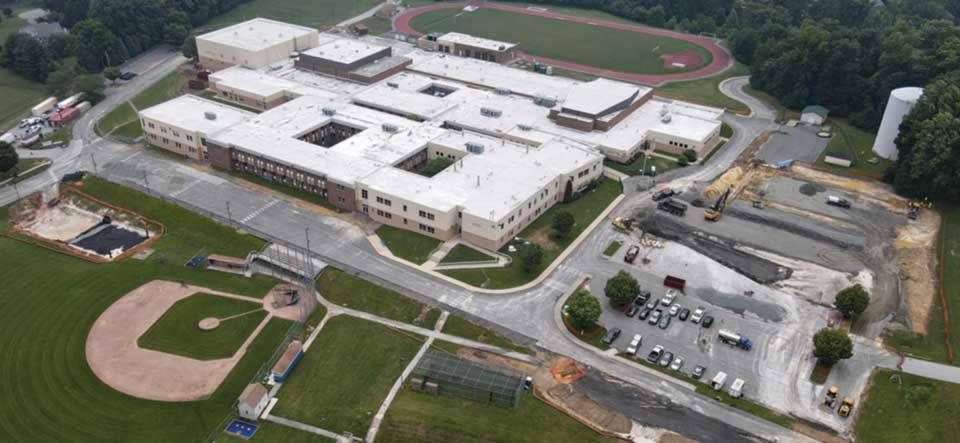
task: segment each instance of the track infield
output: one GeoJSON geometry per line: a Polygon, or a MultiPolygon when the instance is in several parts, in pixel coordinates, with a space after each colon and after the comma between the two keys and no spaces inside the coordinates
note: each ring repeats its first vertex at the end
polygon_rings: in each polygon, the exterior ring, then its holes
{"type": "MultiPolygon", "coordinates": [[[[582,29],[584,25],[598,27],[597,33],[624,31],[638,33],[668,41],[675,41],[679,46],[675,49],[665,49],[654,56],[647,57],[639,66],[643,66],[643,72],[632,72],[624,70],[620,59],[596,63],[595,55],[610,51],[606,44],[603,51],[591,51],[589,47],[581,51],[569,51],[572,55],[582,54],[575,59],[562,59],[565,50],[543,48],[555,47],[557,39],[534,35],[525,41],[519,38],[513,39],[524,48],[537,54],[521,54],[521,58],[537,61],[564,68],[622,80],[658,85],[671,81],[698,79],[721,72],[732,64],[732,56],[710,38],[649,27],[567,15],[498,4],[476,4],[481,10],[470,14],[495,13],[507,12],[559,20],[567,23],[558,26],[577,26],[582,29]],[[685,59],[684,67],[673,66],[674,59],[685,59]],[[689,64],[700,58],[702,67],[690,68],[689,64]],[[593,66],[583,63],[588,60],[593,66]]],[[[405,11],[395,18],[394,25],[396,31],[403,34],[422,35],[413,25],[420,26],[422,31],[432,31],[433,20],[414,20],[419,16],[430,13],[438,19],[443,19],[443,10],[459,10],[470,3],[441,3],[405,11]]],[[[485,35],[474,30],[478,36],[507,38],[521,35],[528,30],[517,30],[515,26],[501,29],[506,35],[501,33],[485,35]]],[[[445,20],[437,20],[434,26],[440,26],[445,20]]],[[[489,32],[496,32],[498,27],[494,26],[489,32]]],[[[453,16],[456,11],[450,11],[449,16],[453,16]]],[[[613,51],[619,54],[624,51],[613,51]]]]}

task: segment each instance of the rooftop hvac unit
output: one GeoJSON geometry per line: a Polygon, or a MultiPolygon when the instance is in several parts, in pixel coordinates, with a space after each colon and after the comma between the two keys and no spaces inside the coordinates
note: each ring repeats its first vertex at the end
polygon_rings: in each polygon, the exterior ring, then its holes
{"type": "Polygon", "coordinates": [[[465,145],[467,149],[468,152],[475,154],[482,154],[484,151],[484,145],[478,143],[472,142],[467,142],[465,145]]]}
{"type": "Polygon", "coordinates": [[[668,113],[666,114],[664,114],[661,118],[661,122],[666,123],[670,123],[672,120],[672,115],[668,113]]]}
{"type": "Polygon", "coordinates": [[[382,124],[382,131],[390,133],[394,133],[398,132],[399,128],[395,125],[387,123],[382,124]]]}
{"type": "Polygon", "coordinates": [[[291,51],[289,54],[289,58],[292,59],[298,58],[301,55],[299,51],[291,51]]]}
{"type": "Polygon", "coordinates": [[[386,83],[387,86],[391,88],[398,88],[399,86],[400,85],[396,82],[390,81],[386,83]]]}
{"type": "Polygon", "coordinates": [[[534,103],[538,105],[550,108],[554,107],[557,103],[556,99],[540,96],[534,97],[534,103]]]}
{"type": "Polygon", "coordinates": [[[205,113],[204,111],[204,117],[208,120],[216,120],[217,118],[217,114],[214,112],[210,111],[206,111],[205,113]]]}
{"type": "Polygon", "coordinates": [[[529,131],[533,129],[531,126],[522,124],[519,124],[518,127],[520,130],[525,131],[529,131]]]}
{"type": "Polygon", "coordinates": [[[667,104],[665,104],[661,107],[660,111],[660,115],[663,116],[669,113],[669,108],[667,104]]]}
{"type": "Polygon", "coordinates": [[[332,116],[336,114],[336,109],[331,107],[323,107],[322,109],[322,113],[327,116],[332,116]]]}
{"type": "Polygon", "coordinates": [[[512,90],[505,88],[496,88],[495,90],[495,94],[503,96],[507,96],[512,94],[512,90]]]}
{"type": "Polygon", "coordinates": [[[501,111],[497,109],[482,107],[481,110],[481,114],[484,116],[496,118],[500,117],[502,115],[502,111],[501,111]]]}

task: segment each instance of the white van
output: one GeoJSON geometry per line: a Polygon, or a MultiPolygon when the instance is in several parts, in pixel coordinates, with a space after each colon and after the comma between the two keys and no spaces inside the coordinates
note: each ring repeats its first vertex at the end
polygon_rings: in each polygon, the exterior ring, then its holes
{"type": "Polygon", "coordinates": [[[737,378],[732,384],[728,391],[729,395],[734,398],[738,398],[742,397],[742,390],[745,383],[743,379],[737,378]]]}
{"type": "Polygon", "coordinates": [[[711,385],[713,389],[718,391],[723,389],[724,384],[727,377],[727,374],[723,372],[718,372],[712,380],[711,385]]]}

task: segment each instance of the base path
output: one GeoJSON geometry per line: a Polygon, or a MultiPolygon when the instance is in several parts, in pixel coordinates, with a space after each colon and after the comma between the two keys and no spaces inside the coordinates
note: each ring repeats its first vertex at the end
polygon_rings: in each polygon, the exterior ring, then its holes
{"type": "Polygon", "coordinates": [[[152,281],[138,288],[116,301],[98,318],[87,337],[86,346],[86,355],[89,366],[99,379],[116,390],[135,397],[161,401],[192,401],[207,398],[216,390],[235,365],[243,356],[251,343],[274,315],[286,318],[296,318],[296,310],[288,307],[276,312],[267,300],[246,297],[214,291],[206,288],[165,281],[152,281]],[[138,347],[137,341],[173,304],[182,299],[201,292],[263,304],[268,314],[231,358],[205,361],[138,347]]]}
{"type": "MultiPolygon", "coordinates": [[[[702,47],[711,53],[713,59],[710,64],[698,70],[672,74],[639,74],[598,68],[556,59],[525,54],[521,54],[520,58],[542,62],[563,68],[607,77],[659,86],[664,83],[672,81],[692,80],[717,74],[732,65],[732,58],[728,51],[717,44],[714,39],[662,29],[614,22],[596,19],[580,17],[499,4],[480,3],[472,5],[479,7],[587,24],[651,35],[667,37],[692,43],[702,47]]],[[[410,25],[411,18],[427,12],[446,9],[462,8],[473,3],[440,3],[404,11],[394,19],[394,31],[404,34],[423,35],[410,25]]]]}

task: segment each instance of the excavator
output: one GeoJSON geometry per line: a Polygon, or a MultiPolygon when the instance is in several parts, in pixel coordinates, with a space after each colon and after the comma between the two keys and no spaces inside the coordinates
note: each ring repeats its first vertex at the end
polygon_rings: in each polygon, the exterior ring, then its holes
{"type": "Polygon", "coordinates": [[[849,397],[845,397],[838,411],[838,415],[842,417],[848,417],[851,413],[853,409],[854,405],[854,400],[849,397]]]}
{"type": "Polygon", "coordinates": [[[712,221],[717,221],[720,217],[723,211],[724,210],[732,188],[728,188],[713,204],[704,210],[704,216],[705,220],[712,221]]]}
{"type": "Polygon", "coordinates": [[[839,394],[838,387],[832,385],[825,394],[823,405],[828,407],[832,409],[836,406],[838,400],[839,394]]]}

